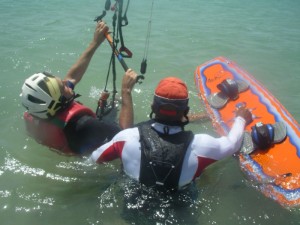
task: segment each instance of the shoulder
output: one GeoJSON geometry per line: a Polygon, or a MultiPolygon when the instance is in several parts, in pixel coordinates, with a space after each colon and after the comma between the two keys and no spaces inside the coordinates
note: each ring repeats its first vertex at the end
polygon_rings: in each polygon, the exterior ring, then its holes
{"type": "Polygon", "coordinates": [[[137,137],[139,137],[139,132],[137,127],[133,127],[135,128],[128,128],[119,132],[119,133],[115,135],[114,140],[120,140],[129,139],[137,137]]]}

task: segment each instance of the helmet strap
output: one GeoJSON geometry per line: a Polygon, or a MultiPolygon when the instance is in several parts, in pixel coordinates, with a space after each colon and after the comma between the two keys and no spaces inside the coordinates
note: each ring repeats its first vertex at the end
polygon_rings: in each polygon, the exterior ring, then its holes
{"type": "Polygon", "coordinates": [[[71,103],[77,98],[81,96],[80,94],[76,94],[74,93],[72,97],[68,99],[67,99],[63,96],[61,96],[60,100],[62,108],[64,109],[70,105],[70,103],[71,103]]]}

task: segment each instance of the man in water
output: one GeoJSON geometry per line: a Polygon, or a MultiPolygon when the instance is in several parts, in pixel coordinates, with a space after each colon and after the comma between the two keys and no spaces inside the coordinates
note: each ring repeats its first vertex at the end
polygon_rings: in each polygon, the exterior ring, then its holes
{"type": "Polygon", "coordinates": [[[187,87],[183,81],[175,77],[169,77],[161,80],[155,90],[153,102],[151,107],[150,120],[139,124],[133,128],[126,129],[120,132],[109,142],[100,147],[92,153],[90,160],[97,163],[104,163],[115,159],[120,158],[122,162],[124,172],[130,177],[149,187],[153,187],[164,190],[173,191],[184,189],[198,177],[206,167],[215,162],[233,154],[239,150],[241,146],[243,137],[244,127],[252,121],[252,116],[248,109],[241,108],[236,111],[235,120],[228,135],[218,138],[213,137],[206,134],[194,134],[190,131],[184,131],[184,127],[189,121],[187,114],[189,110],[188,102],[189,100],[187,87]]]}
{"type": "MultiPolygon", "coordinates": [[[[26,79],[22,88],[22,104],[27,110],[24,115],[27,130],[30,136],[34,137],[39,143],[46,145],[63,153],[70,154],[84,155],[89,153],[110,139],[122,129],[133,126],[133,110],[131,92],[137,79],[137,75],[133,70],[128,69],[123,77],[121,91],[122,99],[121,110],[119,120],[119,125],[110,122],[100,121],[92,110],[73,100],[77,97],[74,91],[75,85],[80,82],[95,52],[105,39],[105,35],[109,30],[108,26],[103,22],[99,21],[96,26],[93,39],[87,48],[82,54],[76,63],[70,69],[64,79],[61,79],[45,72],[35,74],[26,79]]],[[[105,92],[102,97],[107,98],[105,92]]]]}

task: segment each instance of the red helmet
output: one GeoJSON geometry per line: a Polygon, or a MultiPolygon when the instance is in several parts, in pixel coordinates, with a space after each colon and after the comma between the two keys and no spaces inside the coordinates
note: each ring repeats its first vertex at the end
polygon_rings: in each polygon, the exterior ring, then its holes
{"type": "Polygon", "coordinates": [[[181,79],[174,77],[168,77],[161,80],[155,90],[152,108],[153,112],[157,115],[161,115],[171,117],[176,117],[178,114],[178,112],[184,112],[189,110],[188,103],[189,100],[188,95],[188,90],[186,85],[181,79]]]}

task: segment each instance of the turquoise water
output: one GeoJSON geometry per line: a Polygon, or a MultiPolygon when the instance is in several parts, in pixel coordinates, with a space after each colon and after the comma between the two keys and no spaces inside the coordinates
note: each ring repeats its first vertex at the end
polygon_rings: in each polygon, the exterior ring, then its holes
{"type": "MultiPolygon", "coordinates": [[[[0,138],[0,212],[1,224],[151,224],[192,224],[211,225],[259,224],[264,225],[299,224],[300,214],[299,209],[285,209],[270,199],[265,198],[243,175],[236,159],[230,157],[208,168],[189,193],[171,198],[140,191],[127,179],[121,175],[119,162],[98,166],[90,165],[83,159],[61,156],[36,143],[26,136],[22,119],[23,108],[20,104],[19,94],[21,86],[26,77],[38,71],[48,71],[63,77],[85,48],[92,37],[95,25],[93,19],[101,13],[104,7],[105,1],[70,1],[20,0],[16,1],[0,0],[1,55],[0,66],[1,71],[0,96],[1,133],[0,138]]],[[[154,0],[151,35],[146,79],[141,85],[137,85],[134,94],[136,123],[147,117],[153,89],[160,78],[170,75],[179,76],[187,82],[191,91],[191,108],[193,112],[201,112],[204,108],[199,103],[193,82],[193,72],[198,65],[217,56],[222,55],[232,59],[252,74],[272,92],[296,119],[300,123],[299,87],[300,62],[300,0],[212,0],[208,1],[198,0],[154,0]]],[[[127,64],[135,70],[139,69],[143,55],[149,17],[152,2],[144,0],[131,1],[127,15],[130,24],[123,31],[126,46],[134,53],[133,59],[126,59],[127,64]]],[[[92,108],[96,106],[97,92],[103,88],[111,49],[106,42],[94,57],[83,81],[78,86],[76,90],[82,94],[81,101],[92,108]]],[[[209,122],[189,125],[194,131],[215,134],[209,122]]],[[[123,71],[118,64],[118,88],[123,71]]],[[[110,26],[112,12],[104,18],[110,26]]]]}

